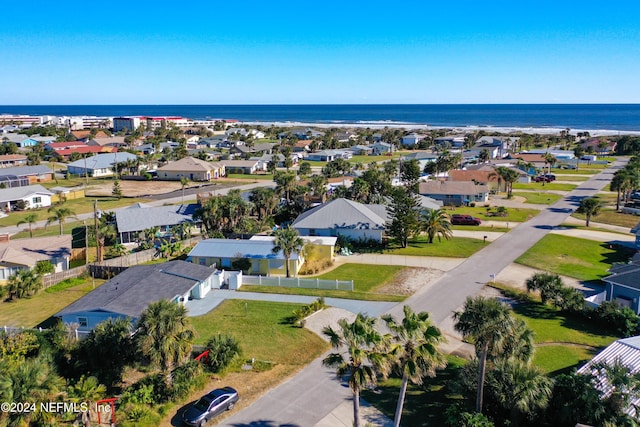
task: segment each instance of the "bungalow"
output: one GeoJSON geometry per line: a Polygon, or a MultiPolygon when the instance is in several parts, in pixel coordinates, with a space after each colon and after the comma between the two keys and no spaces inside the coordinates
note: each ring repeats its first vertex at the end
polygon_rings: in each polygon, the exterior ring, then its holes
{"type": "Polygon", "coordinates": [[[49,261],[54,267],[54,271],[59,272],[64,271],[69,269],[69,261],[72,254],[72,239],[71,235],[59,235],[61,236],[41,237],[36,237],[28,239],[19,239],[0,242],[0,280],[6,280],[17,272],[21,270],[34,268],[39,261],[49,261]]]}
{"type": "Polygon", "coordinates": [[[302,236],[331,236],[336,237],[340,235],[353,240],[374,240],[381,243],[388,218],[386,206],[370,204],[366,205],[348,199],[338,198],[304,212],[296,218],[291,227],[296,229],[302,236]]]}
{"type": "Polygon", "coordinates": [[[46,207],[51,206],[51,197],[55,194],[40,185],[39,184],[26,186],[0,189],[0,209],[6,211],[16,210],[17,201],[25,201],[27,209],[46,207]]]}
{"type": "Polygon", "coordinates": [[[255,144],[251,146],[241,145],[237,145],[229,150],[230,155],[231,154],[252,155],[265,153],[266,154],[272,154],[273,150],[274,143],[263,143],[259,144],[255,144]]]}
{"type": "Polygon", "coordinates": [[[441,201],[446,205],[453,205],[457,206],[466,205],[472,202],[488,202],[489,188],[485,185],[477,185],[472,182],[440,181],[428,181],[419,183],[419,194],[441,201]]]}
{"type": "Polygon", "coordinates": [[[450,135],[448,136],[438,137],[434,139],[434,145],[438,146],[440,149],[447,148],[460,148],[464,146],[466,141],[465,135],[450,135]]]}
{"type": "Polygon", "coordinates": [[[151,303],[161,300],[166,300],[189,307],[189,300],[204,298],[211,289],[219,288],[220,284],[216,279],[216,271],[210,268],[179,260],[152,265],[141,265],[130,267],[107,282],[97,289],[87,294],[54,315],[67,324],[75,324],[79,332],[89,332],[100,323],[109,319],[127,318],[134,322],[139,318],[142,313],[151,303]]]}
{"type": "Polygon", "coordinates": [[[181,178],[187,178],[193,181],[209,181],[223,177],[225,174],[225,166],[220,163],[212,163],[192,157],[186,157],[158,168],[158,179],[163,180],[181,180],[181,178]]]}
{"type": "MultiPolygon", "coordinates": [[[[283,252],[273,253],[274,244],[273,240],[244,240],[222,239],[207,239],[199,242],[188,255],[187,261],[204,266],[213,266],[224,269],[237,269],[233,263],[239,260],[249,260],[248,274],[261,275],[268,275],[277,274],[282,275],[286,273],[285,258],[283,252]]],[[[297,276],[304,262],[302,254],[293,252],[289,259],[289,271],[293,276],[297,276]]]]}
{"type": "Polygon", "coordinates": [[[115,147],[119,148],[123,147],[127,147],[129,144],[125,142],[125,137],[121,136],[114,136],[108,137],[95,137],[90,139],[86,144],[90,146],[111,147],[115,147]]]}
{"type": "Polygon", "coordinates": [[[40,182],[48,182],[53,180],[54,172],[45,165],[35,165],[31,166],[19,166],[0,169],[0,182],[4,183],[6,187],[26,186],[40,182]]]}
{"type": "Polygon", "coordinates": [[[373,148],[369,146],[363,145],[358,145],[354,146],[349,148],[349,149],[353,154],[354,155],[371,155],[373,152],[373,148]]]}
{"type": "Polygon", "coordinates": [[[348,150],[323,150],[317,152],[309,153],[305,160],[313,161],[328,162],[341,158],[347,160],[352,157],[352,152],[348,150]]]}
{"type": "Polygon", "coordinates": [[[569,160],[575,158],[575,152],[568,150],[561,150],[539,149],[528,150],[528,153],[533,154],[538,154],[544,156],[547,152],[553,156],[558,160],[569,160]]]}
{"type": "Polygon", "coordinates": [[[392,154],[393,152],[393,145],[388,143],[383,142],[380,142],[373,144],[370,146],[372,150],[372,154],[375,155],[383,155],[392,154]]]}
{"type": "Polygon", "coordinates": [[[15,154],[7,154],[5,155],[0,155],[0,168],[6,168],[22,166],[27,166],[27,156],[23,155],[15,154]]]}
{"type": "Polygon", "coordinates": [[[514,159],[518,159],[525,163],[530,163],[535,168],[542,168],[548,166],[544,157],[544,155],[540,154],[520,153],[515,154],[510,154],[510,158],[514,159]]]}
{"type": "Polygon", "coordinates": [[[438,157],[438,154],[430,152],[424,151],[418,151],[409,154],[404,157],[404,160],[417,160],[421,171],[423,171],[427,164],[431,163],[436,161],[438,157]]]}
{"type": "Polygon", "coordinates": [[[290,134],[294,136],[299,140],[309,140],[323,136],[324,132],[314,130],[310,128],[296,128],[289,131],[280,133],[279,136],[281,138],[285,138],[290,134]]]}
{"type": "Polygon", "coordinates": [[[9,133],[3,135],[2,140],[8,142],[14,143],[19,148],[23,148],[32,147],[37,145],[38,141],[34,138],[24,134],[9,133]]]}
{"type": "Polygon", "coordinates": [[[640,260],[634,259],[628,264],[615,264],[609,269],[610,275],[602,279],[605,283],[605,289],[603,294],[601,300],[606,301],[614,301],[623,306],[631,308],[636,314],[640,314],[640,260]]]}
{"type": "Polygon", "coordinates": [[[416,133],[410,133],[410,134],[403,136],[401,140],[401,144],[405,146],[413,146],[420,142],[424,137],[423,135],[420,135],[416,133]]]}
{"type": "Polygon", "coordinates": [[[225,160],[218,162],[225,167],[225,174],[253,174],[259,171],[265,171],[260,166],[260,162],[256,160],[225,160]]]}
{"type": "Polygon", "coordinates": [[[482,164],[481,168],[449,170],[447,179],[448,181],[465,182],[472,182],[476,184],[482,184],[486,185],[491,189],[496,190],[500,181],[499,176],[493,167],[482,164]]]}
{"type": "Polygon", "coordinates": [[[88,141],[89,139],[98,138],[107,138],[110,136],[102,130],[98,130],[94,135],[91,134],[91,130],[74,130],[69,133],[78,140],[88,141]]]}
{"type": "Polygon", "coordinates": [[[150,207],[140,204],[136,204],[124,209],[116,210],[116,224],[121,243],[128,243],[137,242],[141,232],[158,226],[160,235],[164,235],[170,232],[172,227],[184,223],[193,223],[193,216],[198,206],[197,204],[177,205],[170,205],[154,207],[150,207]]]}
{"type": "Polygon", "coordinates": [[[133,154],[125,152],[116,152],[118,153],[98,154],[88,158],[78,160],[67,165],[67,170],[69,174],[83,176],[87,175],[93,177],[113,176],[114,172],[113,167],[116,163],[124,163],[130,160],[132,161],[136,161],[138,157],[133,154]]]}

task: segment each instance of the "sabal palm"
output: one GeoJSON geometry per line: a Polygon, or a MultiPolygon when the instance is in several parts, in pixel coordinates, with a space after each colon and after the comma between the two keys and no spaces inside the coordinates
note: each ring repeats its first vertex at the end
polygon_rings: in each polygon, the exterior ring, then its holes
{"type": "Polygon", "coordinates": [[[322,331],[328,338],[333,349],[340,351],[329,354],[323,361],[324,366],[336,368],[336,374],[339,379],[347,377],[353,396],[354,427],[360,427],[359,406],[360,392],[365,388],[375,385],[377,380],[376,368],[384,372],[387,368],[385,355],[380,349],[384,342],[384,338],[375,328],[375,318],[359,313],[351,324],[345,319],[340,319],[337,323],[338,327],[337,331],[328,325],[322,331]]]}
{"type": "Polygon", "coordinates": [[[37,222],[39,216],[35,213],[31,213],[27,215],[22,220],[18,221],[16,225],[19,226],[23,224],[28,224],[30,237],[31,238],[33,237],[32,232],[32,225],[37,222]]]}
{"type": "Polygon", "coordinates": [[[34,271],[29,269],[22,269],[10,277],[7,284],[8,292],[11,298],[23,298],[23,297],[35,294],[42,286],[41,277],[34,271]]]}
{"type": "Polygon", "coordinates": [[[553,390],[553,380],[546,376],[535,367],[523,361],[511,359],[499,361],[496,365],[492,377],[492,389],[496,398],[502,407],[509,410],[511,419],[511,426],[518,426],[520,417],[530,415],[536,411],[547,407],[553,390]]]}
{"type": "Polygon", "coordinates": [[[577,208],[576,212],[581,213],[585,215],[585,223],[586,227],[589,227],[591,219],[599,214],[602,207],[602,203],[599,198],[593,197],[581,199],[578,209],[577,208]]]}
{"type": "Polygon", "coordinates": [[[165,375],[167,384],[172,384],[172,369],[186,358],[191,350],[195,334],[187,316],[187,311],[184,306],[165,300],[160,300],[149,305],[142,314],[138,322],[138,329],[137,338],[139,347],[149,359],[153,365],[159,367],[165,375]]]}
{"type": "Polygon", "coordinates": [[[492,298],[481,297],[469,298],[465,301],[463,311],[454,313],[455,330],[461,333],[465,339],[470,339],[474,343],[479,359],[478,386],[476,401],[476,412],[482,412],[484,385],[487,358],[490,352],[499,350],[509,332],[512,328],[513,319],[507,306],[492,298]]]}
{"type": "Polygon", "coordinates": [[[305,243],[296,230],[291,228],[281,228],[274,233],[275,238],[272,252],[276,254],[282,251],[285,259],[285,265],[286,277],[290,277],[289,261],[292,254],[295,253],[299,253],[304,246],[305,243]]]}
{"type": "Polygon", "coordinates": [[[67,218],[71,217],[75,217],[75,212],[69,208],[53,206],[47,210],[51,214],[47,220],[46,225],[56,222],[59,222],[60,234],[61,236],[63,233],[63,224],[67,218]]]}
{"type": "Polygon", "coordinates": [[[432,210],[427,210],[420,215],[420,224],[422,229],[427,234],[429,243],[433,243],[435,236],[437,235],[440,241],[444,237],[447,241],[453,237],[449,215],[443,209],[430,209],[432,210]]]}
{"type": "Polygon", "coordinates": [[[394,359],[394,363],[402,373],[402,381],[394,419],[394,427],[398,427],[400,423],[407,386],[409,381],[415,384],[421,384],[424,376],[434,376],[436,369],[444,367],[446,362],[443,356],[439,351],[437,347],[440,342],[445,340],[439,329],[431,323],[428,312],[415,313],[406,304],[403,308],[404,317],[399,324],[390,314],[382,317],[391,331],[395,342],[391,348],[390,353],[394,359]]]}
{"type": "Polygon", "coordinates": [[[513,183],[517,181],[519,177],[518,173],[512,168],[502,166],[495,168],[496,172],[505,183],[506,185],[507,197],[510,198],[512,197],[512,191],[513,183]]]}

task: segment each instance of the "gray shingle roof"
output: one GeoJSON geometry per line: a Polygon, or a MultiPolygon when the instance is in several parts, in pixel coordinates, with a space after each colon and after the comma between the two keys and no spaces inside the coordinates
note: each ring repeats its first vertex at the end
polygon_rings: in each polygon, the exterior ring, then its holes
{"type": "Polygon", "coordinates": [[[631,264],[628,268],[622,267],[616,267],[609,270],[615,273],[602,279],[603,281],[631,288],[640,290],[640,266],[636,264],[631,264]]]}
{"type": "MultiPolygon", "coordinates": [[[[273,241],[252,240],[214,239],[208,239],[199,242],[192,250],[189,254],[189,257],[231,258],[233,257],[242,258],[265,259],[285,259],[282,251],[276,254],[272,252],[274,245],[273,241]]],[[[289,258],[293,260],[298,260],[298,253],[293,253],[289,258]]]]}
{"type": "Polygon", "coordinates": [[[116,213],[116,220],[119,233],[145,230],[152,227],[161,226],[170,226],[179,224],[185,222],[193,222],[193,215],[198,207],[197,203],[187,205],[174,205],[154,207],[144,207],[144,205],[133,208],[118,210],[116,213]]]}
{"type": "Polygon", "coordinates": [[[477,185],[469,181],[428,181],[419,183],[419,193],[423,195],[471,195],[489,191],[487,185],[477,185]]]}
{"type": "Polygon", "coordinates": [[[37,194],[53,195],[53,193],[42,186],[42,185],[37,184],[28,186],[0,189],[0,202],[6,202],[18,200],[32,195],[37,194]]]}
{"type": "Polygon", "coordinates": [[[0,175],[11,175],[22,176],[33,175],[52,174],[53,172],[50,168],[44,165],[34,165],[30,166],[21,166],[5,168],[0,169],[0,175]]]}
{"type": "Polygon", "coordinates": [[[337,229],[375,229],[379,230],[384,229],[387,218],[386,206],[382,205],[367,205],[363,204],[343,198],[340,198],[307,211],[298,216],[292,224],[293,228],[337,229]]]}
{"type": "Polygon", "coordinates": [[[171,261],[161,264],[138,266],[132,266],[98,288],[68,306],[55,315],[60,316],[85,311],[104,311],[123,314],[135,318],[139,317],[150,303],[164,299],[169,300],[186,293],[196,285],[205,280],[214,273],[214,269],[182,261],[171,261]]]}
{"type": "Polygon", "coordinates": [[[68,164],[68,168],[70,166],[78,168],[86,168],[90,170],[101,169],[108,169],[115,163],[124,162],[128,160],[134,160],[138,157],[128,152],[117,152],[115,153],[111,153],[99,154],[85,159],[81,159],[68,164]]]}

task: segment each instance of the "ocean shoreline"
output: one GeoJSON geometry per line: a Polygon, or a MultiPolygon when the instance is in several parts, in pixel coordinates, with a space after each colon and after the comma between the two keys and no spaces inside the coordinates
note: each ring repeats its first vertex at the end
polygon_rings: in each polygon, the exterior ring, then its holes
{"type": "MultiPolygon", "coordinates": [[[[456,133],[466,133],[481,130],[486,132],[505,133],[518,133],[548,135],[555,135],[568,128],[550,127],[529,127],[507,126],[433,126],[425,124],[404,123],[392,122],[355,122],[351,123],[345,122],[334,122],[270,121],[239,121],[237,125],[258,126],[269,126],[299,128],[297,127],[310,128],[321,128],[325,129],[334,128],[366,128],[378,130],[386,128],[395,129],[418,130],[433,130],[446,129],[456,133]]],[[[640,136],[640,130],[634,131],[627,131],[600,129],[570,129],[570,134],[589,132],[591,137],[606,136],[620,136],[625,135],[640,136]]]]}

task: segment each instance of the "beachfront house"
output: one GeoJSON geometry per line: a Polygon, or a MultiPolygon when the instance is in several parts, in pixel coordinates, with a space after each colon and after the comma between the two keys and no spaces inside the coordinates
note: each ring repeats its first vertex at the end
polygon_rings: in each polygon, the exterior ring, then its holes
{"type": "Polygon", "coordinates": [[[420,142],[420,141],[425,137],[414,132],[407,135],[403,136],[401,140],[401,144],[405,146],[413,146],[420,142]]]}

